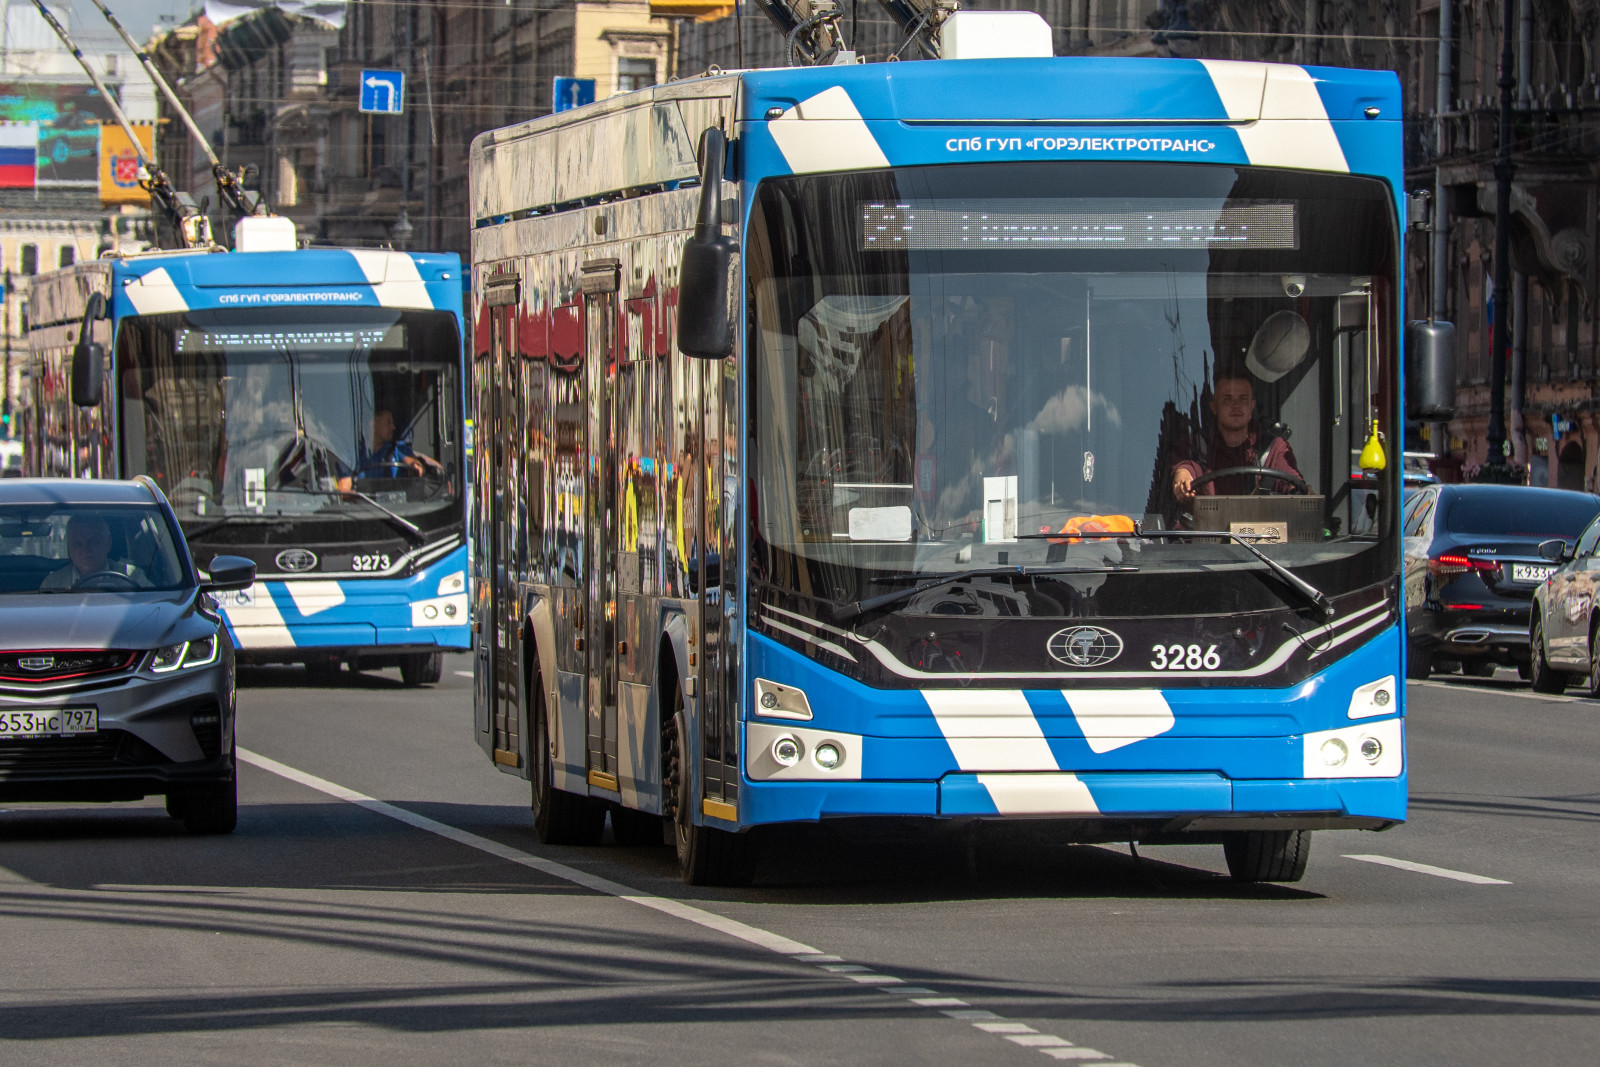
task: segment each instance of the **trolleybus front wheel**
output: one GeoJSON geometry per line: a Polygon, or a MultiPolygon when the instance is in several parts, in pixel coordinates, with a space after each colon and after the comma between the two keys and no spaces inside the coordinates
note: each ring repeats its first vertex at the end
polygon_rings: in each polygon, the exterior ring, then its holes
{"type": "Polygon", "coordinates": [[[748,836],[694,824],[690,767],[687,755],[687,731],[681,686],[674,686],[674,705],[672,718],[664,725],[663,752],[665,766],[663,792],[674,833],[674,843],[682,877],[687,884],[701,886],[743,886],[751,883],[754,872],[754,854],[748,836]]]}
{"type": "Polygon", "coordinates": [[[1224,839],[1225,856],[1230,875],[1235,882],[1297,882],[1304,876],[1309,856],[1312,832],[1305,830],[1287,831],[1237,831],[1228,833],[1224,839]]]}
{"type": "Polygon", "coordinates": [[[604,830],[606,808],[589,798],[554,788],[546,706],[541,675],[535,671],[530,678],[529,693],[532,704],[530,717],[532,737],[530,760],[532,773],[531,802],[536,837],[543,845],[598,845],[604,830]]]}
{"type": "Polygon", "coordinates": [[[441,652],[422,652],[406,654],[401,657],[400,668],[403,684],[409,687],[438,683],[442,676],[443,659],[441,652]]]}

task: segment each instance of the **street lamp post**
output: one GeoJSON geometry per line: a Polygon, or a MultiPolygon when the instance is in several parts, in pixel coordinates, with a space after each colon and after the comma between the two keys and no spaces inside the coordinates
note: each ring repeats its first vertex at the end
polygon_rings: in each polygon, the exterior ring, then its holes
{"type": "Polygon", "coordinates": [[[1512,308],[1512,274],[1510,261],[1511,185],[1514,169],[1512,160],[1513,116],[1513,91],[1515,84],[1514,30],[1516,23],[1516,6],[1509,0],[1502,0],[1502,44],[1498,83],[1500,94],[1498,151],[1493,171],[1496,184],[1495,246],[1492,347],[1490,373],[1490,400],[1487,431],[1487,453],[1484,469],[1485,480],[1497,481],[1509,478],[1509,467],[1506,461],[1505,386],[1512,308]]]}

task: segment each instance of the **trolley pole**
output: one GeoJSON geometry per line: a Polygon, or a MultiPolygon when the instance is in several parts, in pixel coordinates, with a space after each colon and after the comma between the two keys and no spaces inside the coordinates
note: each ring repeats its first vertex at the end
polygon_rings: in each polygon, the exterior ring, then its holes
{"type": "Polygon", "coordinates": [[[1496,180],[1495,270],[1489,413],[1487,431],[1487,454],[1484,469],[1485,481],[1503,481],[1510,475],[1505,453],[1506,436],[1505,407],[1507,352],[1510,343],[1513,286],[1510,260],[1511,186],[1514,170],[1512,159],[1512,140],[1514,135],[1513,92],[1515,85],[1515,46],[1516,6],[1509,0],[1502,0],[1502,43],[1498,83],[1500,95],[1498,152],[1493,172],[1496,180]]]}

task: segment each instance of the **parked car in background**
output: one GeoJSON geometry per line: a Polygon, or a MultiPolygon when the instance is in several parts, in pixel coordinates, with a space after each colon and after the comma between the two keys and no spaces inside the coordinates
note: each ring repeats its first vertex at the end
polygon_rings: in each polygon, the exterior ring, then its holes
{"type": "Polygon", "coordinates": [[[1575,541],[1552,539],[1540,547],[1543,555],[1556,570],[1535,592],[1530,623],[1531,683],[1537,692],[1558,693],[1574,682],[1583,683],[1591,695],[1600,696],[1600,650],[1597,646],[1597,626],[1600,622],[1595,605],[1596,586],[1600,581],[1600,518],[1594,519],[1575,541]]]}
{"type": "Polygon", "coordinates": [[[198,575],[169,504],[153,480],[127,481],[18,479],[0,482],[0,801],[124,801],[164,795],[167,811],[196,833],[227,833],[235,827],[237,805],[234,750],[235,684],[233,650],[211,594],[250,585],[256,568],[250,560],[222,555],[212,560],[209,577],[198,575]]]}
{"type": "Polygon", "coordinates": [[[1498,665],[1515,666],[1524,677],[1530,677],[1529,621],[1534,592],[1558,566],[1539,552],[1541,543],[1557,539],[1574,543],[1600,511],[1600,497],[1585,493],[1535,487],[1476,484],[1419,486],[1406,502],[1403,520],[1408,647],[1407,676],[1418,680],[1454,660],[1468,675],[1489,676],[1498,665]]]}

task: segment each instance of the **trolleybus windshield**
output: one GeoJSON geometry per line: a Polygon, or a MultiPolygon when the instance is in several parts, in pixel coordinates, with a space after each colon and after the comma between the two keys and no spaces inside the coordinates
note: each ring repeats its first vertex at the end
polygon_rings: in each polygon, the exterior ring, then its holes
{"type": "MultiPolygon", "coordinates": [[[[918,577],[1017,566],[1057,571],[1006,590],[1022,614],[1087,611],[1111,616],[1283,608],[1255,557],[1227,539],[1070,537],[1074,533],[1215,529],[1259,538],[1257,546],[1331,597],[1393,576],[1399,448],[1393,387],[1397,231],[1391,190],[1374,179],[1230,167],[1059,163],[917,168],[766,180],[757,192],[746,245],[751,317],[754,563],[775,586],[851,604],[918,577]],[[1358,457],[1373,436],[1394,461],[1384,473],[1363,472],[1358,457]],[[1081,597],[1030,596],[1041,583],[1071,586],[1081,597]]],[[[909,598],[893,610],[916,613],[909,598]]]]}
{"type": "Polygon", "coordinates": [[[191,311],[124,320],[118,335],[123,445],[130,474],[148,473],[161,485],[182,517],[199,521],[257,517],[358,518],[369,523],[402,516],[408,524],[433,525],[460,511],[460,348],[453,318],[446,313],[375,308],[292,308],[191,311]]]}

